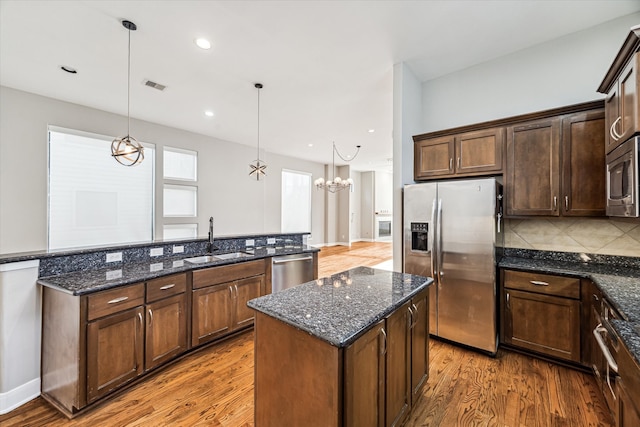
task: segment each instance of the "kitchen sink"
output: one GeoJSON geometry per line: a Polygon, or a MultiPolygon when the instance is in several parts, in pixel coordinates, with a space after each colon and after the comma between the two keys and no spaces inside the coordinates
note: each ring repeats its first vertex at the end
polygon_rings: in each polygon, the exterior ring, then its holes
{"type": "Polygon", "coordinates": [[[206,255],[195,257],[185,259],[184,261],[195,264],[206,263],[222,260],[236,259],[240,258],[249,257],[253,255],[243,252],[234,252],[232,253],[221,254],[215,255],[206,255]]]}

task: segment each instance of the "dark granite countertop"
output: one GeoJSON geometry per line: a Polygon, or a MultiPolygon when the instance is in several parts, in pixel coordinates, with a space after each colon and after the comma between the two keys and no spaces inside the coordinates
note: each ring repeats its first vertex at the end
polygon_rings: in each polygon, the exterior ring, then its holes
{"type": "Polygon", "coordinates": [[[126,263],[121,263],[117,266],[112,268],[91,269],[39,278],[38,283],[45,286],[78,296],[129,284],[137,283],[163,276],[182,272],[223,265],[232,264],[270,257],[286,255],[319,252],[317,248],[309,246],[300,246],[289,248],[257,248],[251,251],[246,251],[252,255],[243,258],[220,260],[195,264],[184,260],[198,255],[192,254],[144,262],[126,263]]]}
{"type": "Polygon", "coordinates": [[[640,363],[640,270],[639,261],[633,258],[625,257],[620,261],[614,258],[587,262],[578,262],[563,256],[554,257],[554,253],[549,251],[548,256],[543,254],[538,257],[529,257],[510,256],[502,258],[498,265],[502,268],[524,271],[530,271],[591,279],[600,289],[609,301],[624,319],[613,322],[614,328],[639,365],[640,363]]]}
{"type": "Polygon", "coordinates": [[[371,326],[400,306],[434,281],[430,278],[364,267],[358,267],[331,276],[313,281],[273,294],[250,300],[248,306],[309,333],[337,347],[346,347],[371,326]]]}

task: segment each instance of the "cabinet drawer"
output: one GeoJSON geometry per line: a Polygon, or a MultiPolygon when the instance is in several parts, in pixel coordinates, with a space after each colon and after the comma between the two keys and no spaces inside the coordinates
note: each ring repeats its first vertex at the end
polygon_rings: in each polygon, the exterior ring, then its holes
{"type": "Polygon", "coordinates": [[[149,302],[157,301],[166,297],[182,293],[186,291],[186,274],[182,273],[153,279],[147,282],[146,295],[146,301],[149,302]]]}
{"type": "Polygon", "coordinates": [[[230,265],[210,268],[199,270],[193,272],[193,289],[196,289],[213,285],[241,279],[265,273],[265,259],[257,260],[230,265]]]}
{"type": "Polygon", "coordinates": [[[504,288],[515,289],[543,294],[561,296],[576,299],[580,299],[580,279],[576,278],[549,275],[545,274],[503,270],[504,278],[504,288]]]}
{"type": "Polygon", "coordinates": [[[145,288],[143,283],[118,288],[93,294],[88,296],[88,319],[89,321],[111,314],[144,304],[144,296],[145,288]]]}

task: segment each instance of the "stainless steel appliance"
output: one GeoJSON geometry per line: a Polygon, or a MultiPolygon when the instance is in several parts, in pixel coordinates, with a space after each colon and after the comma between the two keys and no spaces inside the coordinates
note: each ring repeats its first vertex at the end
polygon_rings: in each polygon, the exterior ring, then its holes
{"type": "Polygon", "coordinates": [[[502,212],[502,186],[495,177],[469,180],[447,181],[408,185],[404,187],[404,272],[433,277],[435,282],[430,291],[430,334],[495,354],[497,346],[496,264],[504,242],[501,228],[502,212]]]}
{"type": "Polygon", "coordinates": [[[640,174],[638,160],[638,154],[640,143],[640,137],[634,137],[622,144],[607,155],[606,159],[607,163],[607,201],[606,212],[608,216],[636,217],[640,217],[640,203],[638,199],[640,191],[640,174]]]}
{"type": "Polygon", "coordinates": [[[314,280],[314,269],[313,256],[309,254],[293,254],[291,255],[278,256],[272,258],[272,291],[273,293],[314,280]]]}

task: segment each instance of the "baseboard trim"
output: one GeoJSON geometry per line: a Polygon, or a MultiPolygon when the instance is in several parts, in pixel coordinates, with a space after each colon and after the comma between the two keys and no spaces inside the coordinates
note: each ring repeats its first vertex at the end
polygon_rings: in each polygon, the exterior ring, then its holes
{"type": "Polygon", "coordinates": [[[26,383],[6,392],[0,394],[0,415],[5,414],[19,407],[40,395],[41,382],[39,377],[26,383]]]}

